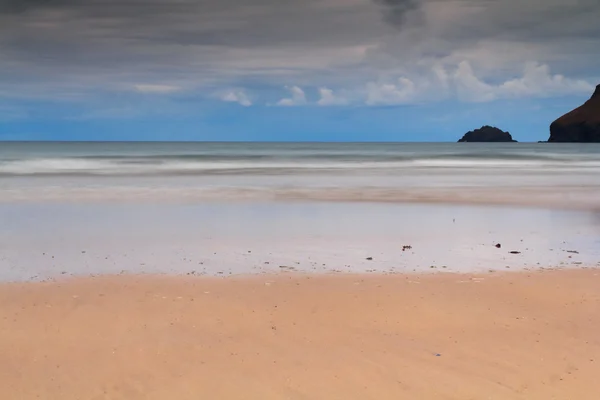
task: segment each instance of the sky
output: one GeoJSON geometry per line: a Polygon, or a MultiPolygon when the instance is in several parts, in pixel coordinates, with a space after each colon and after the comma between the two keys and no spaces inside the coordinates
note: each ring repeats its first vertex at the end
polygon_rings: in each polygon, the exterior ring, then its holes
{"type": "Polygon", "coordinates": [[[489,124],[511,132],[520,141],[547,140],[550,122],[589,99],[600,79],[600,2],[594,0],[7,0],[0,0],[0,140],[185,140],[306,141],[456,141],[467,131],[489,124]]]}

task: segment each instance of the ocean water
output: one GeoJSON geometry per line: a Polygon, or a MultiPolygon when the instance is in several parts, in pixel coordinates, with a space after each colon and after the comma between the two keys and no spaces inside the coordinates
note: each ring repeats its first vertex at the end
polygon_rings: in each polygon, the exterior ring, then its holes
{"type": "Polygon", "coordinates": [[[296,201],[300,200],[335,201],[412,202],[500,204],[592,209],[600,205],[600,145],[586,144],[534,144],[512,143],[503,144],[407,143],[104,143],[36,143],[0,142],[0,201],[140,201],[163,202],[242,201],[296,201]]]}

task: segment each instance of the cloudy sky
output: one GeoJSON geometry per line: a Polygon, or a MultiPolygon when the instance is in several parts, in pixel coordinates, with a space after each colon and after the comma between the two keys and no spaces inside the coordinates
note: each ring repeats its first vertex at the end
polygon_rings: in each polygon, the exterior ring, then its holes
{"type": "Polygon", "coordinates": [[[493,123],[522,140],[546,140],[550,121],[586,100],[600,81],[600,3],[596,0],[61,0],[0,0],[0,139],[155,140],[457,140],[466,130],[493,123]]]}

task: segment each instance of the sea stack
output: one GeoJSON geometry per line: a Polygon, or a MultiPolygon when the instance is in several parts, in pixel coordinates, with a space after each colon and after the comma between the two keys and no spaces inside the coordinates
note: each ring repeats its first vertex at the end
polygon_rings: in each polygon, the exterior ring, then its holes
{"type": "Polygon", "coordinates": [[[550,127],[550,135],[549,142],[553,142],[600,143],[600,85],[598,85],[593,95],[588,101],[578,108],[564,115],[552,123],[550,127]]]}
{"type": "Polygon", "coordinates": [[[486,125],[479,129],[466,133],[458,142],[517,142],[514,140],[509,132],[505,132],[498,128],[486,125]]]}

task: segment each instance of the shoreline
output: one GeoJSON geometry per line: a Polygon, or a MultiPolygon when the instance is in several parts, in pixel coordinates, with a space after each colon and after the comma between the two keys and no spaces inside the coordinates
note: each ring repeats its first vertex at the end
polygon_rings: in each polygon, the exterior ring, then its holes
{"type": "Polygon", "coordinates": [[[496,278],[500,277],[563,272],[567,273],[572,272],[600,271],[600,262],[594,265],[551,266],[547,267],[542,266],[517,268],[508,267],[504,269],[474,270],[469,272],[450,270],[437,267],[428,270],[414,271],[381,271],[349,272],[341,270],[329,270],[321,272],[302,271],[292,267],[282,268],[278,271],[267,271],[232,274],[220,274],[214,275],[195,271],[184,273],[124,272],[116,273],[62,274],[37,280],[0,281],[0,291],[3,287],[37,285],[58,285],[84,283],[93,281],[128,280],[163,280],[170,281],[187,280],[201,282],[235,282],[242,281],[251,282],[260,280],[295,279],[356,279],[385,279],[389,277],[411,279],[452,277],[469,279],[474,278],[496,278]]]}
{"type": "Polygon", "coordinates": [[[600,326],[600,272],[597,268],[477,274],[414,274],[382,275],[354,274],[312,275],[288,274],[222,278],[213,277],[137,275],[68,278],[54,282],[1,283],[0,293],[0,397],[4,398],[117,399],[184,400],[201,398],[246,399],[397,398],[442,399],[487,398],[542,400],[553,398],[595,399],[600,389],[600,341],[596,335],[600,326]]]}
{"type": "Polygon", "coordinates": [[[120,190],[116,193],[110,193],[113,189],[107,188],[78,191],[70,188],[61,188],[55,193],[45,189],[34,189],[29,193],[11,193],[11,189],[5,189],[0,200],[0,206],[55,204],[53,205],[87,205],[91,206],[110,205],[124,205],[139,204],[173,206],[226,204],[231,205],[248,205],[269,203],[282,205],[313,204],[352,204],[413,206],[422,205],[449,207],[515,208],[524,209],[591,213],[600,214],[598,187],[580,187],[576,186],[564,193],[565,188],[547,187],[537,191],[529,191],[522,187],[495,187],[475,188],[451,187],[429,193],[423,189],[412,190],[384,195],[379,193],[371,194],[364,188],[355,188],[361,195],[350,196],[335,193],[336,189],[320,188],[317,194],[295,192],[294,194],[278,193],[265,193],[261,191],[230,194],[195,193],[183,194],[175,187],[170,194],[168,188],[154,192],[147,190],[142,193],[120,190]],[[519,193],[518,197],[498,199],[498,193],[519,193]],[[546,196],[557,194],[570,197],[566,199],[550,199],[546,196]],[[459,193],[471,198],[455,197],[459,193]],[[594,197],[586,199],[589,194],[594,197]]]}

